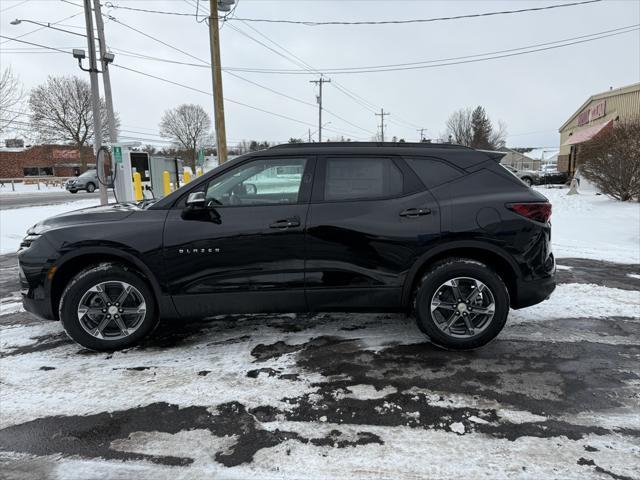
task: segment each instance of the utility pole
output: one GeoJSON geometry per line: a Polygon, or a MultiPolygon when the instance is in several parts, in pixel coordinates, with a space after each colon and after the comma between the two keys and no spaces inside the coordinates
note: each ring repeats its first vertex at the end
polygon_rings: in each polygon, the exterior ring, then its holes
{"type": "Polygon", "coordinates": [[[421,143],[424,139],[424,131],[427,129],[423,128],[418,129],[417,130],[420,134],[420,141],[421,143]]]}
{"type": "Polygon", "coordinates": [[[311,131],[309,127],[308,132],[308,143],[311,143],[311,131]]]}
{"type": "Polygon", "coordinates": [[[98,36],[103,78],[103,83],[107,113],[109,132],[109,139],[111,144],[117,143],[117,134],[110,79],[110,75],[108,66],[113,60],[112,56],[107,57],[106,44],[104,32],[104,25],[101,13],[101,6],[99,0],[94,0],[94,8],[96,19],[96,27],[98,36]]]}
{"type": "MultiPolygon", "coordinates": [[[[83,0],[87,35],[91,92],[92,109],[94,132],[94,153],[97,159],[98,153],[102,144],[102,130],[100,110],[100,97],[98,79],[97,74],[98,74],[93,26],[91,0],[83,0]]],[[[108,203],[107,188],[99,188],[100,200],[101,206],[108,203]]],[[[104,178],[104,170],[98,173],[104,178]]]]}
{"type": "Polygon", "coordinates": [[[381,127],[381,142],[384,142],[384,117],[390,115],[389,111],[385,113],[383,108],[381,108],[381,114],[375,113],[376,116],[380,116],[381,118],[380,129],[381,127]]]}
{"type": "Polygon", "coordinates": [[[319,106],[318,134],[318,141],[322,143],[322,99],[323,83],[329,83],[332,81],[329,79],[325,79],[321,73],[319,80],[313,80],[309,82],[319,85],[319,94],[317,97],[317,102],[319,106]]]}
{"type": "Polygon", "coordinates": [[[210,0],[210,11],[209,22],[210,44],[213,91],[214,109],[214,115],[216,135],[217,152],[219,164],[226,162],[227,158],[226,131],[225,127],[224,106],[221,69],[220,43],[218,17],[218,0],[210,0]]]}

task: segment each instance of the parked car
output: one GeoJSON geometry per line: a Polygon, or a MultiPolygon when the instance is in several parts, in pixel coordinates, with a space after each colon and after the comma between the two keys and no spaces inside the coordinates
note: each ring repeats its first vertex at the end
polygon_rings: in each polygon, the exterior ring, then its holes
{"type": "Polygon", "coordinates": [[[557,165],[553,164],[543,166],[540,176],[540,184],[557,184],[562,185],[567,183],[570,179],[568,173],[558,171],[557,165]]]}
{"type": "Polygon", "coordinates": [[[99,187],[100,183],[98,180],[97,171],[94,169],[90,169],[78,176],[70,178],[65,184],[65,189],[72,193],[76,193],[80,190],[84,190],[90,193],[94,192],[99,187]]]}
{"type": "Polygon", "coordinates": [[[540,184],[540,172],[529,170],[519,170],[509,165],[503,164],[501,165],[512,173],[528,186],[536,185],[540,184]]]}
{"type": "Polygon", "coordinates": [[[393,143],[321,143],[282,145],[233,159],[152,204],[117,204],[80,210],[49,218],[31,227],[18,252],[24,308],[40,317],[60,320],[70,338],[93,350],[112,350],[131,346],[153,331],[160,318],[202,318],[220,314],[341,311],[358,312],[404,312],[414,314],[419,327],[435,344],[452,349],[468,349],[482,346],[497,336],[506,322],[509,311],[543,302],[555,288],[555,264],[550,242],[551,205],[543,195],[531,189],[500,166],[492,155],[456,145],[393,143]]]}

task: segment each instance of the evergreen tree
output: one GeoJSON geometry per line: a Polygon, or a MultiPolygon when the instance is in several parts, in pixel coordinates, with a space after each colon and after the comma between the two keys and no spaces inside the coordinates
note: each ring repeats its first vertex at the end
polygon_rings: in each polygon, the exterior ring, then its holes
{"type": "Polygon", "coordinates": [[[479,106],[473,110],[471,119],[472,133],[472,138],[471,147],[479,149],[493,149],[492,140],[493,135],[491,122],[487,116],[483,106],[479,106]]]}

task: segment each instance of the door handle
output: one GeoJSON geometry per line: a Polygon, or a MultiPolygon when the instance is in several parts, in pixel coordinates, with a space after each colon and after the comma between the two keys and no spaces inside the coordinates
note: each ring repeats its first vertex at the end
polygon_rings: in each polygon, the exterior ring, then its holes
{"type": "Polygon", "coordinates": [[[279,220],[269,225],[270,228],[284,229],[301,226],[300,225],[300,221],[298,217],[293,217],[285,219],[279,220]]]}
{"type": "Polygon", "coordinates": [[[403,217],[410,217],[410,218],[422,216],[431,214],[431,209],[427,208],[409,208],[399,213],[401,214],[398,214],[403,217]]]}

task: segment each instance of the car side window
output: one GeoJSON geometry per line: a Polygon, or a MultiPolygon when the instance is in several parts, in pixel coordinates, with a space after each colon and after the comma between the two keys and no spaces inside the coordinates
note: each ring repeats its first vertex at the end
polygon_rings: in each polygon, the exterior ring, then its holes
{"type": "Polygon", "coordinates": [[[401,195],[403,191],[403,174],[390,157],[341,157],[339,158],[326,158],[324,196],[325,201],[382,199],[401,195]]]}
{"type": "Polygon", "coordinates": [[[270,158],[250,161],[227,172],[209,182],[206,189],[206,202],[211,205],[230,206],[293,204],[298,203],[301,186],[306,163],[306,159],[299,158],[274,159],[270,158]]]}
{"type": "Polygon", "coordinates": [[[462,176],[462,172],[444,161],[431,157],[404,157],[405,160],[418,176],[425,186],[431,188],[448,182],[462,176]]]}

